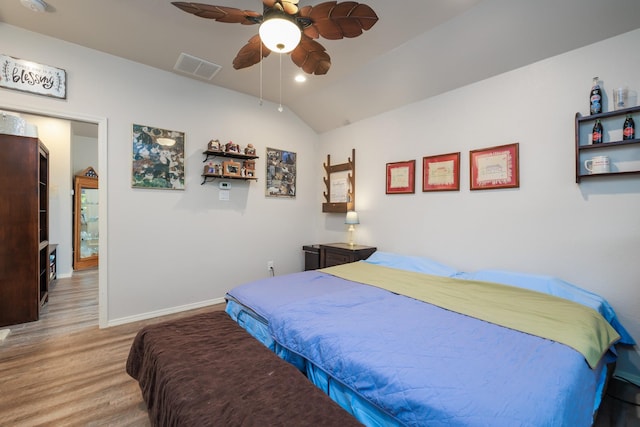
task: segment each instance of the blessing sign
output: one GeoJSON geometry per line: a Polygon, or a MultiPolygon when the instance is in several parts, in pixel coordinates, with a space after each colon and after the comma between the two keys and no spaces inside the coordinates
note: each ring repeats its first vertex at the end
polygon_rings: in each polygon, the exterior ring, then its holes
{"type": "Polygon", "coordinates": [[[18,90],[37,94],[59,98],[66,99],[66,74],[65,70],[29,61],[17,59],[6,55],[0,54],[0,87],[18,90]]]}

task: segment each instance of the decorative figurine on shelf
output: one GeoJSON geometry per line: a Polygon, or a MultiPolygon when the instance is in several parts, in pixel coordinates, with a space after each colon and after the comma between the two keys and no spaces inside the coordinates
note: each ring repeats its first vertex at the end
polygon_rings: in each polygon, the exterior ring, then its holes
{"type": "Polygon", "coordinates": [[[255,161],[251,160],[246,160],[243,162],[243,166],[248,170],[255,170],[255,161]]]}
{"type": "Polygon", "coordinates": [[[219,140],[217,139],[212,139],[208,144],[208,151],[221,151],[221,144],[219,140]]]}
{"type": "Polygon", "coordinates": [[[225,146],[225,151],[231,153],[238,153],[239,151],[239,146],[231,141],[229,141],[225,146]]]}
{"type": "Polygon", "coordinates": [[[244,151],[245,154],[248,155],[254,155],[256,154],[256,150],[253,144],[248,144],[244,151]]]}
{"type": "Polygon", "coordinates": [[[241,169],[241,177],[246,177],[246,175],[247,171],[245,167],[243,166],[241,169]]]}

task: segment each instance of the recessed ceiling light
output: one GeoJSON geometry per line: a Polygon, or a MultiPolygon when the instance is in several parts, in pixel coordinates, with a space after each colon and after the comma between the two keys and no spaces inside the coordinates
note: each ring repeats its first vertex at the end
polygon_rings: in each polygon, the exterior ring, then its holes
{"type": "Polygon", "coordinates": [[[305,82],[307,78],[303,74],[299,74],[295,76],[295,81],[300,83],[305,82]]]}
{"type": "Polygon", "coordinates": [[[25,7],[29,9],[34,12],[45,12],[47,8],[47,3],[43,0],[20,0],[20,3],[25,7]]]}

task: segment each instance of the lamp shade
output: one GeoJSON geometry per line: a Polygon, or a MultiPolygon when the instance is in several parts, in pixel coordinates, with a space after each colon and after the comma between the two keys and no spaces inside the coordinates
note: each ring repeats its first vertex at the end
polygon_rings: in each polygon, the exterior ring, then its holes
{"type": "Polygon", "coordinates": [[[266,47],[272,51],[280,53],[286,53],[290,52],[299,44],[301,37],[301,28],[289,19],[281,17],[275,17],[264,20],[259,29],[259,34],[262,42],[266,47]]]}
{"type": "Polygon", "coordinates": [[[359,219],[358,215],[356,211],[348,211],[346,215],[345,222],[345,224],[359,224],[359,219]]]}

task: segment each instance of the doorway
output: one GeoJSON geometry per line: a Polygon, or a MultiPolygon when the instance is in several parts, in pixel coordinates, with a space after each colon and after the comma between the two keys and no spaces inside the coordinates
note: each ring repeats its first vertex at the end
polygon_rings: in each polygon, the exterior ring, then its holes
{"type": "MultiPolygon", "coordinates": [[[[48,147],[53,156],[50,180],[52,184],[50,192],[50,243],[58,243],[59,277],[71,277],[73,273],[72,264],[73,216],[73,200],[72,196],[74,163],[89,158],[97,171],[102,170],[99,179],[99,217],[105,219],[99,223],[100,240],[99,249],[101,254],[107,254],[107,222],[106,218],[107,206],[106,201],[107,181],[106,177],[107,151],[107,119],[103,117],[96,117],[19,107],[0,105],[0,111],[18,115],[38,127],[38,136],[48,147]]],[[[107,256],[101,256],[98,274],[98,311],[99,327],[103,328],[108,326],[107,287],[107,256]]]]}

